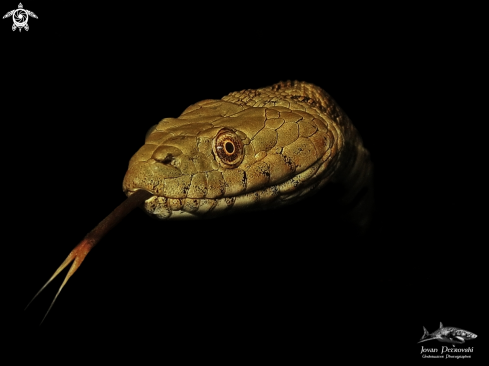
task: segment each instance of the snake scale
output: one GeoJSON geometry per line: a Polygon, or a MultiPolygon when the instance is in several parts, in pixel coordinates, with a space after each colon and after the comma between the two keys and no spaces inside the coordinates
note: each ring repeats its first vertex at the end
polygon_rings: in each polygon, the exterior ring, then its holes
{"type": "Polygon", "coordinates": [[[244,210],[269,209],[296,202],[316,192],[325,185],[341,185],[343,194],[336,198],[345,205],[352,205],[350,215],[359,227],[366,228],[370,219],[372,168],[369,152],[364,148],[359,134],[347,116],[330,96],[319,87],[306,82],[288,81],[278,83],[270,87],[233,92],[219,100],[204,100],[190,106],[177,118],[165,118],[149,130],[144,144],[131,159],[123,183],[123,190],[129,198],[95,228],[85,238],[72,252],[38,294],[69,264],[73,263],[51,306],[63,287],[91,249],[119,220],[135,207],[142,206],[147,213],[159,219],[209,218],[244,210]]]}

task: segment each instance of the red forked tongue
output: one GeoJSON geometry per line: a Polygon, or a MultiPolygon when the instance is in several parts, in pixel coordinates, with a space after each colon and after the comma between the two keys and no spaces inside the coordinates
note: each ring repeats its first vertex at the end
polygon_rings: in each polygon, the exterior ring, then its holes
{"type": "Polygon", "coordinates": [[[75,247],[49,280],[47,282],[38,292],[29,303],[25,309],[29,306],[32,302],[55,277],[67,266],[73,261],[73,263],[43,319],[41,325],[55,302],[59,294],[69,279],[77,270],[91,249],[116,225],[131,211],[153,195],[146,190],[138,190],[130,196],[118,206],[104,219],[93,229],[89,232],[81,242],[75,247]]]}

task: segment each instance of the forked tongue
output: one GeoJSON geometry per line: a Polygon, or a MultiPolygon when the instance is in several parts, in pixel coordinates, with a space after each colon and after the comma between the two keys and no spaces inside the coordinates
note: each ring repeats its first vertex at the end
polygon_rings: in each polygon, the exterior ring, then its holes
{"type": "Polygon", "coordinates": [[[42,323],[48,314],[55,302],[59,294],[69,279],[77,270],[91,249],[116,225],[131,211],[153,195],[146,190],[138,190],[130,196],[118,206],[92,230],[84,238],[72,251],[43,287],[42,287],[25,308],[26,309],[32,302],[57,275],[67,266],[72,262],[73,263],[68,272],[49,308],[41,322],[42,323]]]}

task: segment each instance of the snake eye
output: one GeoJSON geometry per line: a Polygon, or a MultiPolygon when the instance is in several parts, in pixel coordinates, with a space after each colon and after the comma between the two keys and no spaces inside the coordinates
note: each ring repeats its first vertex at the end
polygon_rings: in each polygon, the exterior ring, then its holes
{"type": "Polygon", "coordinates": [[[243,159],[244,155],[243,148],[243,144],[240,138],[231,130],[224,129],[219,132],[214,141],[213,148],[214,152],[222,166],[226,168],[233,168],[239,165],[243,159]]]}

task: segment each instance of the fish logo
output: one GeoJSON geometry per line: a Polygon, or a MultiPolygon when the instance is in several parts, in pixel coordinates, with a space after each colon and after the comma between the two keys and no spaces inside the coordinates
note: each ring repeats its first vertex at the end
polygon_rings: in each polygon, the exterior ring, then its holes
{"type": "Polygon", "coordinates": [[[424,333],[419,343],[435,339],[440,342],[444,342],[451,343],[454,348],[456,344],[461,344],[465,343],[465,340],[476,339],[477,335],[473,333],[459,328],[453,327],[444,327],[440,321],[440,328],[432,333],[430,334],[423,326],[424,333]]]}

